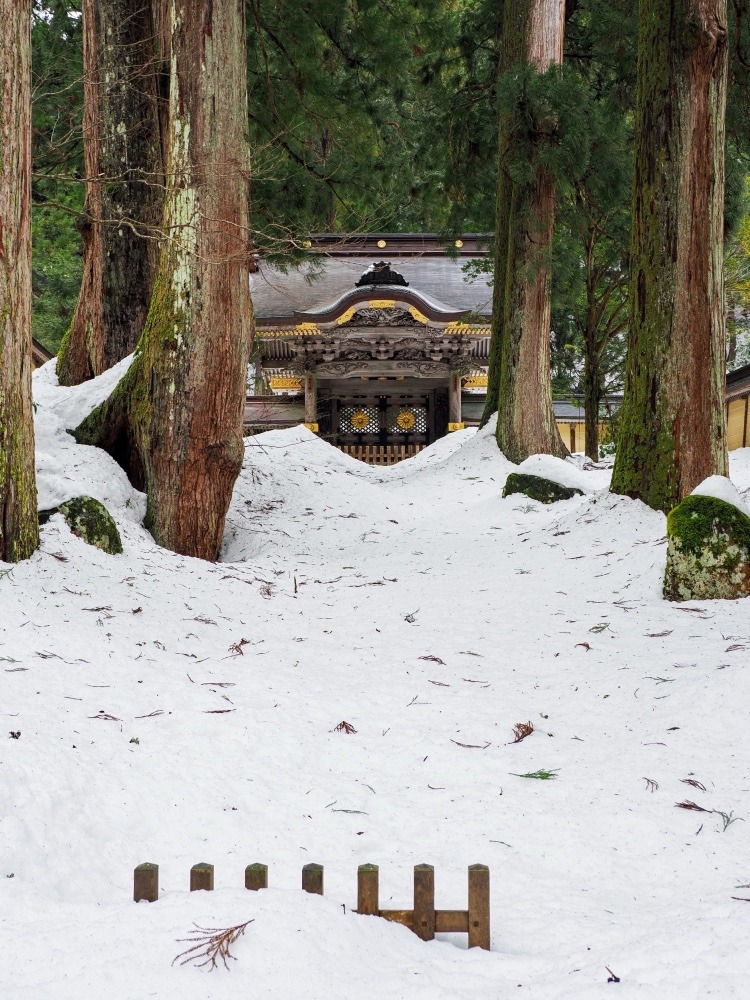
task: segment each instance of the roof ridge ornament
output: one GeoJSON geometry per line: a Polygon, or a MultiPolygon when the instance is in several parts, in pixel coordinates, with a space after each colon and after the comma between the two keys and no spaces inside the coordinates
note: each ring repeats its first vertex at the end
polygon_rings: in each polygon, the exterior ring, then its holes
{"type": "Polygon", "coordinates": [[[362,275],[359,280],[355,283],[355,287],[362,287],[372,285],[395,285],[408,287],[409,283],[404,279],[403,275],[391,269],[389,263],[384,261],[374,262],[362,275]]]}

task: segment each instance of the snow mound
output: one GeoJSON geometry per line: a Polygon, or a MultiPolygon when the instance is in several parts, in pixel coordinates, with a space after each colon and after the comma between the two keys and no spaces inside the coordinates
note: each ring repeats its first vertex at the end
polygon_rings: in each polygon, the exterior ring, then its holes
{"type": "Polygon", "coordinates": [[[383,481],[413,474],[427,468],[444,462],[461,449],[478,434],[476,428],[467,428],[460,431],[453,432],[437,440],[424,448],[414,456],[386,469],[379,470],[378,480],[383,481]]]}
{"type": "Polygon", "coordinates": [[[97,378],[75,387],[60,387],[55,370],[55,358],[34,372],[32,384],[34,399],[36,405],[35,422],[38,505],[40,510],[48,510],[74,497],[84,495],[93,497],[103,504],[121,528],[124,521],[140,523],[145,515],[145,495],[133,489],[122,469],[110,456],[100,449],[78,444],[67,429],[74,427],[100,403],[106,400],[133,360],[131,356],[97,378]]]}
{"type": "Polygon", "coordinates": [[[56,359],[54,358],[36,371],[33,376],[33,391],[34,399],[38,407],[54,414],[64,428],[74,428],[101,403],[108,398],[117,384],[128,370],[133,359],[132,354],[99,376],[74,387],[60,386],[56,372],[56,359]]]}
{"type": "Polygon", "coordinates": [[[397,523],[386,493],[374,483],[374,477],[383,470],[370,467],[346,455],[302,426],[268,432],[247,438],[243,466],[233,491],[220,558],[225,562],[244,562],[272,552],[282,554],[291,548],[298,552],[319,553],[334,545],[352,544],[366,532],[383,532],[383,526],[397,523]],[[323,525],[331,530],[320,530],[323,525]]]}
{"type": "Polygon", "coordinates": [[[578,469],[575,464],[550,455],[536,454],[530,456],[521,463],[516,470],[520,473],[541,477],[566,487],[579,489],[585,493],[590,493],[599,487],[593,484],[587,474],[578,469]]]}
{"type": "Polygon", "coordinates": [[[711,497],[721,500],[733,506],[746,516],[750,517],[750,511],[737,489],[727,477],[715,475],[707,478],[693,490],[692,495],[711,497]]]}
{"type": "Polygon", "coordinates": [[[401,462],[387,470],[380,470],[379,481],[384,483],[397,480],[415,486],[431,482],[438,488],[449,481],[456,487],[459,482],[468,480],[500,483],[500,489],[507,474],[516,468],[498,448],[495,438],[496,415],[493,416],[486,426],[478,430],[470,429],[453,433],[429,446],[415,458],[401,462]]]}

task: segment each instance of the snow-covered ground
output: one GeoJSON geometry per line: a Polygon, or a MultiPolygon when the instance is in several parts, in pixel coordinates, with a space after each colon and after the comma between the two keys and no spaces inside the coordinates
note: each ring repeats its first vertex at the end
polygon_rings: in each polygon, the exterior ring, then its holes
{"type": "MultiPolygon", "coordinates": [[[[11,1000],[221,1000],[243,996],[284,1000],[480,1000],[627,997],[672,1000],[750,996],[750,803],[750,604],[746,601],[667,604],[660,597],[666,519],[639,503],[606,493],[607,471],[584,471],[588,494],[550,507],[500,493],[510,465],[486,433],[459,432],[391,470],[366,468],[301,429],[263,434],[249,443],[227,523],[222,564],[210,565],[161,551],[140,525],[145,503],[106,454],[76,445],[65,430],[106,394],[117,373],[75,390],[60,390],[49,365],[36,375],[40,507],[83,493],[102,499],[118,521],[126,552],[110,557],[74,538],[58,515],[43,528],[41,550],[24,564],[0,567],[0,674],[4,728],[0,733],[0,998],[11,1000]],[[438,908],[466,907],[466,865],[480,861],[491,868],[492,952],[469,951],[461,934],[423,943],[403,927],[355,914],[357,865],[380,865],[381,907],[410,907],[413,864],[435,865],[438,908]],[[170,964],[193,925],[221,928],[250,920],[228,973],[170,964]],[[160,864],[161,899],[153,904],[132,902],[132,868],[144,860],[160,864]],[[301,867],[312,860],[325,865],[325,897],[308,896],[299,889],[301,867]],[[188,893],[189,866],[202,860],[215,864],[216,891],[188,893]],[[268,863],[270,888],[257,894],[243,890],[244,865],[257,861],[268,863]],[[535,732],[514,745],[514,725],[528,722],[535,732]],[[700,812],[674,807],[685,800],[720,812],[700,812]],[[542,769],[555,774],[550,781],[520,776],[542,769]],[[344,720],[357,732],[335,731],[344,720]]],[[[750,449],[732,455],[732,480],[748,498],[750,449]]]]}

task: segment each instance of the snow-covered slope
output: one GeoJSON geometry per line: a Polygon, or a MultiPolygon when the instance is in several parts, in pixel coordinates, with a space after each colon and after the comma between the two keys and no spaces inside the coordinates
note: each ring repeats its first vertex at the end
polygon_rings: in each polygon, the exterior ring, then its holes
{"type": "MultiPolygon", "coordinates": [[[[744,998],[750,969],[750,905],[732,897],[750,897],[749,608],[747,601],[670,605],[661,600],[665,518],[634,501],[605,493],[607,472],[584,472],[592,493],[550,507],[499,494],[512,465],[498,453],[490,432],[465,432],[392,469],[366,469],[302,429],[264,434],[250,442],[229,515],[222,563],[210,565],[161,551],[140,524],[144,502],[106,455],[77,445],[64,429],[107,393],[105,384],[61,391],[47,368],[37,377],[40,492],[46,506],[67,494],[92,493],[108,505],[123,532],[124,555],[108,557],[73,537],[58,516],[43,528],[41,551],[22,565],[2,567],[0,789],[0,996],[15,1000],[271,998],[304,1000],[498,1000],[512,996],[598,1000],[614,989],[631,998],[744,998]],[[463,935],[424,944],[404,928],[355,913],[357,864],[379,863],[383,907],[410,907],[413,864],[435,865],[438,908],[466,907],[466,865],[482,861],[492,872],[492,953],[467,952],[463,935]],[[219,928],[250,920],[228,973],[169,964],[193,924],[219,928]],[[146,860],[160,863],[161,899],[156,904],[132,903],[132,867],[146,860]],[[311,860],[325,864],[326,895],[322,900],[299,891],[300,869],[311,860]],[[216,865],[216,891],[188,893],[188,868],[200,860],[216,865]],[[257,860],[269,864],[270,889],[256,894],[242,889],[244,866],[257,860]],[[533,735],[514,745],[513,726],[529,720],[533,735]],[[703,812],[674,807],[685,800],[720,812],[703,812]],[[556,774],[553,781],[518,776],[540,770],[556,774]],[[607,985],[607,965],[622,981],[607,985]],[[343,720],[357,732],[336,732],[343,720]]],[[[731,474],[740,491],[750,487],[750,459],[737,454],[731,474]]]]}

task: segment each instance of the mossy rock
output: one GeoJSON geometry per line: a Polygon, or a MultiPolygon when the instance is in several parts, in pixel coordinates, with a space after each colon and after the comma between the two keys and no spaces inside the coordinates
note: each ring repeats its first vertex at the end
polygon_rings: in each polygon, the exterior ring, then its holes
{"type": "Polygon", "coordinates": [[[663,593],[667,600],[677,601],[701,599],[734,599],[750,595],[750,518],[731,504],[717,498],[691,494],[669,513],[667,520],[668,549],[663,593]]]}
{"type": "Polygon", "coordinates": [[[545,504],[550,504],[562,500],[570,499],[574,496],[584,494],[580,489],[565,486],[545,478],[527,474],[517,473],[512,473],[508,475],[502,495],[504,497],[519,493],[545,504]]]}
{"type": "Polygon", "coordinates": [[[39,524],[45,524],[54,513],[61,513],[74,534],[88,543],[110,554],[120,554],[123,550],[121,539],[116,523],[107,510],[97,499],[83,496],[66,501],[57,507],[39,512],[39,524]]]}

